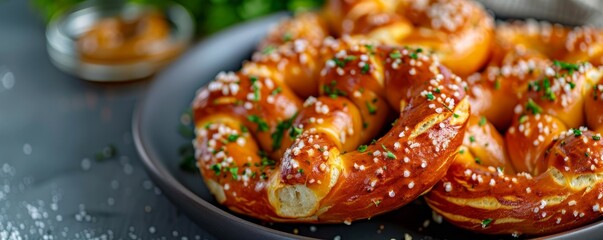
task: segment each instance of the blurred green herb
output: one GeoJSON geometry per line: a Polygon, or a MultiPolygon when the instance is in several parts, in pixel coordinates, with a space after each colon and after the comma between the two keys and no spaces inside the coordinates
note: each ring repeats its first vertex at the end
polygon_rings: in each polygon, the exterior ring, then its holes
{"type": "Polygon", "coordinates": [[[106,146],[100,151],[95,153],[95,160],[100,161],[102,161],[108,159],[114,158],[117,154],[118,153],[117,148],[112,144],[110,144],[106,146]]]}
{"type": "Polygon", "coordinates": [[[180,118],[180,124],[178,130],[180,136],[189,141],[179,147],[178,151],[180,159],[179,167],[184,171],[192,173],[198,173],[199,171],[196,160],[194,156],[195,152],[194,148],[190,140],[194,139],[195,136],[192,121],[192,109],[186,109],[182,114],[180,118]]]}
{"type": "MultiPolygon", "coordinates": [[[[307,10],[317,8],[323,4],[324,0],[173,0],[186,8],[192,14],[197,27],[197,34],[202,36],[213,33],[236,23],[262,16],[279,11],[290,11],[294,12],[307,10]]],[[[84,1],[85,0],[30,0],[34,6],[43,16],[47,21],[54,14],[84,1]]],[[[158,0],[120,0],[126,2],[131,2],[155,5],[161,7],[167,6],[172,1],[158,0]]],[[[95,0],[86,0],[90,2],[95,0]]],[[[96,1],[100,3],[104,1],[96,1]]]]}

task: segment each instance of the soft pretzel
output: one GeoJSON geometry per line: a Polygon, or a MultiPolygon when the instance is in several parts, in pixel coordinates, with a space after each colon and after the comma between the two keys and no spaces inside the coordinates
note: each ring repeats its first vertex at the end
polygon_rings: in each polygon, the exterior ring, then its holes
{"type": "Polygon", "coordinates": [[[509,54],[502,62],[511,66],[506,77],[497,89],[513,93],[503,100],[502,95],[486,99],[495,101],[490,107],[495,107],[510,98],[516,97],[519,104],[501,114],[511,115],[511,125],[506,132],[505,142],[485,116],[478,121],[470,121],[464,147],[446,175],[425,198],[431,208],[453,224],[474,231],[491,234],[529,234],[538,235],[554,233],[583,225],[600,217],[603,213],[600,207],[603,203],[603,142],[600,134],[581,126],[588,120],[588,125],[593,129],[601,129],[601,110],[596,109],[595,105],[601,105],[597,90],[603,75],[603,71],[594,67],[589,63],[574,64],[549,60],[540,54],[520,53],[515,52],[509,54]],[[495,154],[502,149],[508,149],[508,154],[495,154]]]}
{"type": "Polygon", "coordinates": [[[320,222],[348,222],[373,216],[397,208],[410,202],[432,187],[445,173],[460,145],[469,115],[468,103],[461,80],[422,49],[384,46],[349,38],[338,40],[326,38],[319,49],[305,40],[288,41],[271,52],[256,54],[251,62],[245,63],[240,71],[219,74],[214,81],[199,91],[193,104],[196,132],[195,145],[199,167],[207,186],[219,202],[236,212],[271,221],[320,222]],[[303,79],[317,73],[319,96],[307,98],[304,103],[294,93],[299,82],[292,83],[291,79],[303,79]],[[385,128],[386,121],[394,112],[397,118],[385,135],[367,145],[363,145],[385,128]]]}
{"type": "MultiPolygon", "coordinates": [[[[486,70],[468,77],[469,87],[469,92],[473,114],[485,116],[496,125],[498,129],[506,129],[511,122],[512,114],[508,114],[520,101],[525,90],[528,86],[529,82],[542,75],[549,65],[553,64],[555,60],[559,62],[576,63],[589,62],[595,66],[601,65],[603,54],[603,31],[590,27],[582,27],[570,28],[555,24],[529,20],[524,22],[518,21],[510,23],[500,23],[496,29],[495,46],[493,50],[493,56],[486,70]],[[499,99],[505,99],[505,101],[496,101],[499,99]]],[[[578,127],[577,121],[573,121],[569,127],[578,127]]]]}
{"type": "Polygon", "coordinates": [[[359,35],[387,43],[420,47],[438,56],[443,64],[461,76],[466,76],[480,69],[486,62],[489,57],[490,49],[493,36],[493,19],[477,2],[462,0],[428,0],[424,1],[406,0],[397,1],[375,0],[329,0],[325,9],[325,13],[330,24],[338,35],[359,35]]]}

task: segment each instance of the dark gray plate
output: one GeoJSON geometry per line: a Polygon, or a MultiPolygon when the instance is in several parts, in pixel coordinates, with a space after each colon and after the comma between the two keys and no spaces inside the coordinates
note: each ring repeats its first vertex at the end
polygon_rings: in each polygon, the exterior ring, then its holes
{"type": "MultiPolygon", "coordinates": [[[[342,224],[315,225],[309,224],[287,224],[267,223],[232,213],[215,202],[199,175],[185,172],[179,169],[178,147],[191,142],[179,135],[177,129],[180,124],[180,115],[188,109],[197,89],[206,84],[220,71],[238,69],[242,61],[248,58],[258,41],[266,34],[267,30],[287,15],[279,14],[237,26],[213,36],[197,46],[189,50],[187,54],[156,77],[145,98],[140,102],[133,119],[133,133],[137,149],[151,177],[163,191],[181,210],[205,229],[222,238],[266,239],[281,238],[299,238],[303,236],[318,238],[332,239],[338,236],[344,239],[404,239],[405,234],[409,234],[415,239],[462,239],[493,238],[492,236],[478,235],[452,226],[445,222],[440,224],[433,221],[431,211],[421,199],[414,202],[398,210],[368,220],[358,221],[349,226],[342,224]],[[292,235],[295,230],[300,235],[292,235]]],[[[569,232],[554,237],[562,238],[592,239],[603,235],[603,221],[569,232]]],[[[498,236],[494,238],[506,238],[509,236],[498,236]]]]}

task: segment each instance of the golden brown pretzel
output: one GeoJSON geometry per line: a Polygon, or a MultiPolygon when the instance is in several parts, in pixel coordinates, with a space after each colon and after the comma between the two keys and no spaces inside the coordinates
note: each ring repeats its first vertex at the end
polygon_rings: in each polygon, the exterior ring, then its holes
{"type": "MultiPolygon", "coordinates": [[[[425,198],[432,209],[457,226],[479,232],[491,234],[549,234],[576,227],[592,221],[603,215],[600,207],[603,203],[603,148],[600,134],[579,126],[585,123],[585,119],[594,119],[587,122],[592,129],[600,129],[601,112],[593,107],[601,102],[594,98],[598,93],[593,91],[603,76],[603,71],[588,63],[576,64],[548,60],[541,55],[512,52],[502,62],[509,65],[508,74],[498,80],[507,82],[483,84],[479,87],[500,85],[494,91],[504,90],[513,94],[504,98],[504,94],[492,94],[496,97],[486,99],[495,102],[488,107],[494,107],[513,98],[519,103],[502,114],[511,115],[511,127],[507,130],[504,144],[498,131],[471,131],[466,134],[476,149],[464,148],[445,176],[425,198]],[[498,159],[492,159],[496,149],[506,149],[509,154],[498,159]],[[486,156],[490,159],[481,158],[477,155],[486,156]],[[534,69],[527,69],[528,65],[534,69]]],[[[470,128],[495,129],[484,116],[483,121],[470,121],[470,128]]]]}
{"type": "Polygon", "coordinates": [[[338,35],[359,35],[387,43],[420,47],[438,56],[444,65],[460,76],[466,76],[480,69],[486,62],[489,56],[493,32],[493,20],[483,8],[475,2],[464,0],[428,0],[424,1],[406,0],[397,1],[377,0],[329,0],[325,9],[325,14],[330,24],[338,35]]]}
{"type": "MultiPolygon", "coordinates": [[[[529,82],[542,75],[549,65],[553,64],[554,60],[571,63],[579,63],[587,61],[596,66],[601,65],[603,54],[603,30],[590,27],[582,27],[570,28],[555,24],[530,20],[524,22],[518,21],[510,23],[502,23],[497,26],[493,56],[487,68],[482,72],[468,77],[469,87],[469,92],[473,114],[485,116],[496,125],[499,130],[506,129],[511,122],[511,114],[507,114],[519,103],[529,82]],[[498,99],[506,99],[506,101],[495,101],[498,99]]],[[[570,123],[573,128],[578,125],[570,123]]]]}
{"type": "Polygon", "coordinates": [[[366,41],[350,39],[335,40],[327,38],[319,49],[311,44],[294,41],[285,43],[269,53],[258,54],[237,73],[220,73],[215,80],[199,91],[193,105],[197,137],[194,142],[197,152],[198,163],[206,184],[218,201],[236,212],[271,221],[320,222],[348,222],[373,216],[399,207],[413,200],[433,186],[446,171],[460,145],[469,114],[468,101],[464,93],[461,80],[428,54],[419,49],[381,46],[366,41]],[[319,97],[310,97],[303,103],[293,92],[297,83],[290,84],[289,79],[303,79],[317,72],[319,85],[319,97]],[[382,137],[369,145],[361,145],[377,135],[391,113],[400,113],[392,128],[382,137]],[[286,67],[278,67],[284,60],[286,67]],[[290,69],[300,69],[308,71],[295,71],[290,69]]]}

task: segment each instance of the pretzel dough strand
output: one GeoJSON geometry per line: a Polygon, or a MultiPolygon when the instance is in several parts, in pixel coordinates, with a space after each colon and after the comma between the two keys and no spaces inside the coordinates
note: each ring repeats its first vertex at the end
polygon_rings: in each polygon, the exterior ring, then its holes
{"type": "Polygon", "coordinates": [[[199,165],[207,185],[218,201],[235,211],[263,219],[276,221],[317,222],[348,222],[373,216],[399,207],[411,201],[430,188],[445,172],[461,142],[469,111],[461,79],[450,72],[435,59],[420,49],[383,47],[367,41],[344,38],[338,41],[326,39],[320,51],[309,43],[300,48],[297,41],[280,46],[273,52],[255,58],[236,73],[222,73],[198,94],[194,104],[197,135],[195,146],[198,151],[199,165]],[[319,80],[321,96],[308,98],[303,105],[294,94],[286,79],[298,77],[309,72],[320,72],[319,80]],[[401,112],[398,120],[385,136],[368,145],[357,146],[374,137],[383,125],[392,108],[401,112]],[[287,59],[285,71],[278,71],[280,62],[287,59]],[[291,68],[306,69],[310,71],[286,71],[291,68]]]}
{"type": "Polygon", "coordinates": [[[468,78],[473,114],[482,114],[484,121],[470,121],[464,148],[445,176],[426,197],[428,204],[437,212],[453,224],[474,231],[491,234],[525,234],[540,235],[558,232],[589,223],[603,215],[601,208],[603,194],[602,161],[603,151],[600,134],[602,113],[598,90],[603,78],[603,70],[583,61],[590,60],[597,64],[603,41],[596,33],[601,31],[588,28],[577,28],[573,30],[556,25],[529,22],[525,25],[515,24],[500,26],[497,33],[499,49],[495,49],[494,57],[490,66],[482,73],[468,78]],[[488,120],[492,120],[499,129],[507,129],[504,143],[497,131],[480,132],[476,129],[494,129],[488,120]],[[508,149],[508,156],[494,155],[494,149],[508,149]],[[600,133],[592,132],[580,125],[586,124],[600,133]]]}

